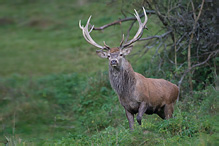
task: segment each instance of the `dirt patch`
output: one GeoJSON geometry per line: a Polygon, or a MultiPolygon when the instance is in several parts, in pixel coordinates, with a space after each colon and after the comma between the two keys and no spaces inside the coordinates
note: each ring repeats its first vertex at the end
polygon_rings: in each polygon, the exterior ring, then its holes
{"type": "Polygon", "coordinates": [[[33,27],[46,28],[47,28],[53,25],[55,23],[50,20],[40,19],[33,19],[31,20],[27,23],[27,26],[33,27]]]}
{"type": "Polygon", "coordinates": [[[150,133],[150,131],[145,130],[144,129],[143,134],[145,134],[145,135],[150,133]]]}
{"type": "Polygon", "coordinates": [[[7,25],[9,25],[14,24],[14,20],[10,18],[0,18],[0,26],[7,25]]]}
{"type": "Polygon", "coordinates": [[[45,19],[35,18],[36,19],[31,19],[23,24],[28,27],[32,27],[42,29],[46,29],[51,28],[55,29],[64,27],[65,25],[63,23],[53,20],[49,19],[45,19]]]}

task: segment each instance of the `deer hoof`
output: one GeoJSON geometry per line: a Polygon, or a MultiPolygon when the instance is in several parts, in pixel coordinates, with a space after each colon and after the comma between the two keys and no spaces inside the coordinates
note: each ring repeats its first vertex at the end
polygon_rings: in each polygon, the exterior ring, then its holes
{"type": "Polygon", "coordinates": [[[142,117],[141,117],[138,115],[137,114],[137,118],[136,118],[138,123],[139,123],[140,126],[141,124],[142,117]]]}

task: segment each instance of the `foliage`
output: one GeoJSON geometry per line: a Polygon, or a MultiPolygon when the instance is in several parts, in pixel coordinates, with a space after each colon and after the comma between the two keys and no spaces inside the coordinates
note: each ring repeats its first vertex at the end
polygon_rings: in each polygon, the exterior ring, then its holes
{"type": "Polygon", "coordinates": [[[216,115],[212,117],[208,115],[209,111],[215,110],[211,108],[217,106],[215,102],[210,102],[213,100],[218,100],[214,95],[218,93],[213,89],[209,88],[208,90],[201,93],[197,93],[194,95],[198,96],[203,94],[209,99],[204,99],[198,102],[191,98],[186,101],[179,102],[175,107],[178,107],[174,114],[174,118],[167,120],[162,120],[155,116],[151,119],[148,115],[147,118],[143,120],[141,127],[136,125],[135,130],[131,133],[121,125],[117,126],[116,129],[110,126],[106,127],[105,129],[101,130],[97,128],[95,133],[92,134],[92,136],[71,136],[67,138],[62,139],[59,143],[66,144],[72,143],[78,145],[84,145],[88,144],[90,145],[94,144],[107,145],[141,145],[148,144],[146,145],[163,144],[169,144],[171,145],[183,143],[192,144],[192,142],[187,142],[187,140],[197,138],[198,142],[196,141],[193,143],[209,143],[214,144],[216,141],[215,137],[218,133],[217,129],[215,129],[214,125],[216,126],[217,119],[216,115]],[[205,139],[202,135],[209,135],[209,134],[213,136],[213,141],[209,142],[209,138],[205,139]],[[188,102],[187,106],[182,102],[188,102]]]}
{"type": "MultiPolygon", "coordinates": [[[[48,127],[51,123],[52,127],[48,129],[43,129],[38,127],[38,131],[53,131],[54,135],[54,138],[45,140],[34,139],[30,140],[20,138],[20,142],[28,143],[31,142],[47,144],[57,144],[90,145],[94,144],[107,145],[158,145],[167,144],[169,145],[186,143],[192,144],[191,139],[194,139],[196,143],[216,143],[215,139],[218,132],[217,125],[218,101],[217,97],[218,91],[210,87],[205,90],[197,92],[194,92],[192,99],[189,94],[184,97],[184,100],[180,101],[175,107],[174,119],[166,120],[161,120],[158,116],[154,115],[152,116],[146,115],[142,122],[142,126],[138,126],[136,121],[134,131],[130,133],[128,129],[128,123],[125,117],[124,111],[119,102],[107,79],[107,73],[100,73],[92,77],[85,79],[76,74],[66,75],[53,75],[31,81],[33,85],[30,88],[28,83],[23,81],[23,86],[28,88],[25,92],[30,96],[37,99],[34,104],[29,101],[22,99],[27,104],[32,104],[27,109],[23,106],[15,109],[11,111],[12,115],[16,110],[16,123],[15,130],[17,134],[27,132],[27,128],[24,132],[25,127],[33,128],[35,124],[45,123],[48,127]],[[55,138],[59,132],[63,133],[62,138],[55,138]],[[43,107],[44,104],[49,107],[43,107]],[[25,113],[18,111],[26,111],[25,113]],[[32,115],[32,117],[24,115],[32,115]],[[56,116],[56,120],[52,119],[56,116]]],[[[13,126],[13,117],[8,117],[7,120],[12,122],[1,121],[7,125],[2,134],[7,135],[8,139],[15,142],[19,139],[11,137],[9,128],[13,126]]],[[[7,83],[8,88],[16,86],[14,83],[8,84],[9,79],[1,82],[7,83]]],[[[8,115],[4,114],[0,116],[4,119],[8,115]]]]}
{"type": "MultiPolygon", "coordinates": [[[[156,30],[152,30],[155,33],[151,34],[146,31],[148,37],[143,37],[139,40],[144,44],[142,49],[136,54],[143,57],[146,53],[153,52],[152,65],[156,64],[156,72],[150,74],[176,79],[178,85],[182,91],[187,92],[189,86],[191,91],[204,89],[206,85],[215,84],[214,78],[216,78],[216,67],[218,64],[217,54],[219,53],[218,45],[215,32],[217,28],[216,25],[216,16],[215,12],[216,8],[216,1],[192,0],[187,0],[183,1],[179,0],[142,0],[138,1],[122,2],[127,4],[121,9],[125,16],[128,8],[133,5],[141,12],[143,6],[149,11],[149,21],[153,19],[158,25],[156,30]],[[188,79],[189,83],[183,82],[184,78],[188,79]],[[154,16],[152,19],[150,15],[154,16]]],[[[132,25],[130,25],[127,35],[133,29],[132,25]]],[[[152,27],[147,24],[148,29],[150,32],[152,27]]],[[[144,68],[145,72],[148,72],[148,68],[144,68]]],[[[134,19],[130,20],[135,23],[134,19]]]]}
{"type": "MultiPolygon", "coordinates": [[[[1,41],[0,46],[0,126],[0,145],[5,142],[9,145],[44,145],[217,145],[218,131],[218,114],[219,110],[218,99],[218,91],[212,87],[212,78],[216,78],[213,72],[209,73],[209,68],[197,69],[195,78],[200,78],[200,81],[194,81],[197,86],[196,90],[191,94],[184,92],[181,94],[182,98],[175,106],[174,118],[167,120],[162,120],[156,115],[151,116],[147,115],[143,116],[142,126],[138,126],[137,121],[135,124],[135,131],[129,132],[128,123],[123,108],[120,104],[117,96],[110,86],[106,70],[107,66],[107,61],[101,61],[95,56],[95,52],[82,38],[81,32],[78,27],[78,20],[81,19],[83,24],[91,13],[93,14],[92,23],[102,25],[115,20],[121,15],[120,8],[124,10],[127,6],[131,12],[135,6],[133,1],[129,4],[123,5],[124,1],[112,1],[107,3],[99,1],[67,1],[19,0],[0,1],[0,33],[5,35],[0,36],[1,41]],[[108,9],[109,5],[112,9],[108,9]]],[[[174,74],[183,72],[186,68],[177,68],[167,63],[163,63],[161,71],[156,69],[159,67],[160,59],[153,55],[156,49],[151,49],[144,57],[134,56],[129,58],[134,70],[148,77],[159,78],[164,78],[174,83],[178,81],[174,74]],[[150,59],[154,59],[154,62],[150,63],[150,59]]],[[[103,40],[107,40],[107,44],[112,45],[119,44],[121,36],[121,32],[129,29],[129,24],[122,24],[122,31],[116,31],[121,30],[120,26],[109,28],[103,32],[95,32],[91,35],[99,42],[103,40]]],[[[157,28],[160,24],[155,16],[149,16],[153,21],[148,22],[149,35],[156,34],[157,28]]],[[[134,53],[138,52],[144,44],[140,42],[135,46],[134,53]]],[[[215,60],[215,65],[218,61],[218,56],[215,60]]],[[[186,81],[182,86],[187,86],[186,81]]],[[[134,34],[132,30],[130,36],[134,34]]],[[[215,70],[213,66],[210,70],[215,70]]]]}
{"type": "MultiPolygon", "coordinates": [[[[146,7],[153,9],[163,25],[166,32],[171,32],[159,38],[159,44],[156,50],[158,50],[160,46],[164,46],[161,53],[157,53],[157,56],[159,56],[160,60],[159,70],[168,70],[173,73],[174,77],[179,81],[178,85],[181,86],[184,76],[188,74],[189,80],[189,85],[191,90],[194,85],[194,90],[200,90],[206,88],[203,86],[214,83],[214,76],[216,76],[214,72],[214,66],[219,63],[215,61],[219,50],[217,49],[217,45],[214,33],[216,29],[216,16],[213,10],[216,9],[216,3],[212,1],[207,1],[205,2],[200,0],[196,1],[169,1],[171,0],[163,1],[158,0],[152,1],[144,0],[146,7]],[[204,68],[199,66],[204,65],[204,68]],[[171,39],[173,42],[169,43],[171,39]],[[200,77],[200,73],[202,74],[200,77]]],[[[185,91],[187,86],[185,83],[184,89],[185,91]]]]}

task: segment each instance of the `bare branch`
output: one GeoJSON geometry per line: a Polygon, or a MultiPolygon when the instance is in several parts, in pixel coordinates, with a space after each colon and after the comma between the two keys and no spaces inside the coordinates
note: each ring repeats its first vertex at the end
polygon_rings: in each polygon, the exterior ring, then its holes
{"type": "MultiPolygon", "coordinates": [[[[200,7],[199,13],[197,17],[195,15],[193,1],[192,4],[193,12],[195,21],[193,25],[192,33],[189,41],[188,48],[188,68],[191,68],[191,45],[194,35],[194,34],[196,27],[197,22],[201,14],[203,8],[204,2],[204,0],[202,0],[201,9],[200,7]]],[[[191,91],[193,90],[193,87],[191,75],[189,78],[189,82],[191,91]]]]}
{"type": "MultiPolygon", "coordinates": [[[[117,25],[122,23],[123,22],[136,20],[135,21],[137,20],[136,17],[127,17],[129,18],[120,19],[111,23],[104,25],[100,27],[94,27],[93,30],[102,30],[107,28],[113,25],[117,25]]],[[[146,13],[153,14],[155,14],[155,11],[153,10],[146,10],[146,13]]],[[[144,16],[144,13],[143,13],[138,16],[141,18],[144,16]]]]}
{"type": "Polygon", "coordinates": [[[179,91],[181,86],[181,85],[184,78],[187,74],[189,72],[193,69],[202,65],[206,63],[207,63],[208,60],[212,58],[212,56],[216,56],[219,52],[219,48],[218,50],[211,52],[205,61],[202,62],[194,65],[190,68],[188,68],[188,69],[184,71],[183,75],[181,77],[180,81],[178,83],[179,91]]]}
{"type": "Polygon", "coordinates": [[[165,33],[161,35],[149,36],[151,37],[144,38],[140,38],[139,41],[143,41],[148,40],[155,38],[158,38],[159,39],[164,37],[172,32],[172,30],[170,30],[165,33]]]}

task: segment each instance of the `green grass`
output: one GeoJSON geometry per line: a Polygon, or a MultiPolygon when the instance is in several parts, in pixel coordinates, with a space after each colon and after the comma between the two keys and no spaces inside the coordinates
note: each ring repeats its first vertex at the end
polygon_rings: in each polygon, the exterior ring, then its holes
{"type": "Polygon", "coordinates": [[[194,92],[193,99],[190,95],[185,95],[184,99],[175,105],[174,118],[169,120],[162,120],[156,115],[144,115],[142,123],[142,126],[138,126],[137,122],[135,122],[135,129],[131,134],[128,127],[128,122],[125,116],[124,110],[120,104],[117,97],[111,88],[106,73],[101,73],[94,76],[87,78],[77,74],[59,75],[52,75],[30,80],[20,76],[16,76],[6,79],[0,81],[0,96],[5,98],[0,100],[1,107],[0,111],[1,123],[5,127],[1,127],[1,137],[0,141],[4,141],[6,136],[11,142],[19,143],[19,139],[25,143],[57,144],[90,145],[94,144],[105,145],[176,145],[205,145],[209,144],[216,145],[218,134],[218,98],[217,100],[218,91],[210,87],[208,89],[198,92],[194,92]]]}
{"type": "MultiPolygon", "coordinates": [[[[63,1],[55,0],[51,1],[35,0],[0,0],[0,117],[0,144],[8,141],[9,145],[18,144],[24,145],[35,144],[44,145],[42,144],[89,145],[174,145],[206,145],[210,144],[214,145],[218,136],[218,100],[216,99],[218,92],[211,88],[196,93],[191,97],[185,94],[183,100],[179,102],[176,106],[175,118],[168,121],[164,121],[160,119],[156,115],[144,117],[142,126],[137,126],[137,121],[135,130],[131,133],[129,130],[123,107],[121,106],[115,93],[112,89],[109,82],[107,73],[108,61],[100,58],[95,53],[96,48],[88,44],[84,39],[81,31],[78,26],[78,21],[82,19],[82,24],[85,24],[89,16],[92,15],[92,22],[96,27],[106,24],[123,17],[120,10],[123,2],[119,1],[114,3],[99,1],[73,1],[67,0],[63,1]]],[[[110,47],[115,47],[119,45],[122,34],[128,29],[130,22],[108,28],[103,31],[93,31],[91,35],[100,45],[104,40],[110,47]]],[[[140,58],[137,55],[128,57],[134,69],[139,72],[145,74],[150,77],[155,77],[154,72],[156,72],[150,62],[154,50],[150,50],[146,55],[140,58]],[[147,71],[148,67],[154,71],[150,75],[147,71]]],[[[158,19],[154,16],[150,16],[147,25],[150,30],[145,31],[144,36],[158,33],[159,29],[158,19]]],[[[133,53],[139,51],[143,46],[143,42],[137,42],[134,47],[133,53]]],[[[133,36],[138,28],[136,23],[130,35],[133,36]]],[[[127,4],[128,10],[133,13],[134,6],[127,4]]],[[[167,78],[172,81],[171,74],[167,78]]]]}
{"type": "MultiPolygon", "coordinates": [[[[82,23],[85,25],[86,21],[91,14],[93,16],[91,22],[96,26],[100,26],[118,19],[122,17],[119,9],[107,9],[108,5],[104,2],[93,2],[91,3],[87,2],[83,5],[80,5],[78,1],[67,1],[63,2],[57,1],[11,1],[3,2],[2,0],[0,7],[0,18],[5,18],[9,19],[13,22],[8,25],[1,25],[0,30],[1,35],[0,38],[1,41],[0,46],[0,68],[1,66],[0,75],[3,76],[9,76],[15,73],[30,76],[38,76],[47,75],[53,73],[70,73],[74,72],[87,73],[93,73],[102,70],[106,70],[107,66],[107,61],[99,58],[95,54],[95,48],[87,43],[84,39],[78,25],[79,20],[82,19],[82,23]]],[[[118,46],[121,39],[121,26],[118,26],[107,28],[104,32],[97,31],[93,31],[91,35],[100,45],[105,40],[107,44],[113,47],[118,46]]],[[[149,21],[148,26],[151,31],[149,33],[153,32],[153,29],[156,29],[153,21],[149,21]]],[[[129,23],[124,23],[122,26],[122,30],[126,33],[129,23]]],[[[138,26],[136,25],[131,34],[133,35],[138,26]]],[[[114,7],[120,7],[116,4],[110,4],[114,7]]],[[[131,7],[129,11],[134,11],[131,7]]]]}

